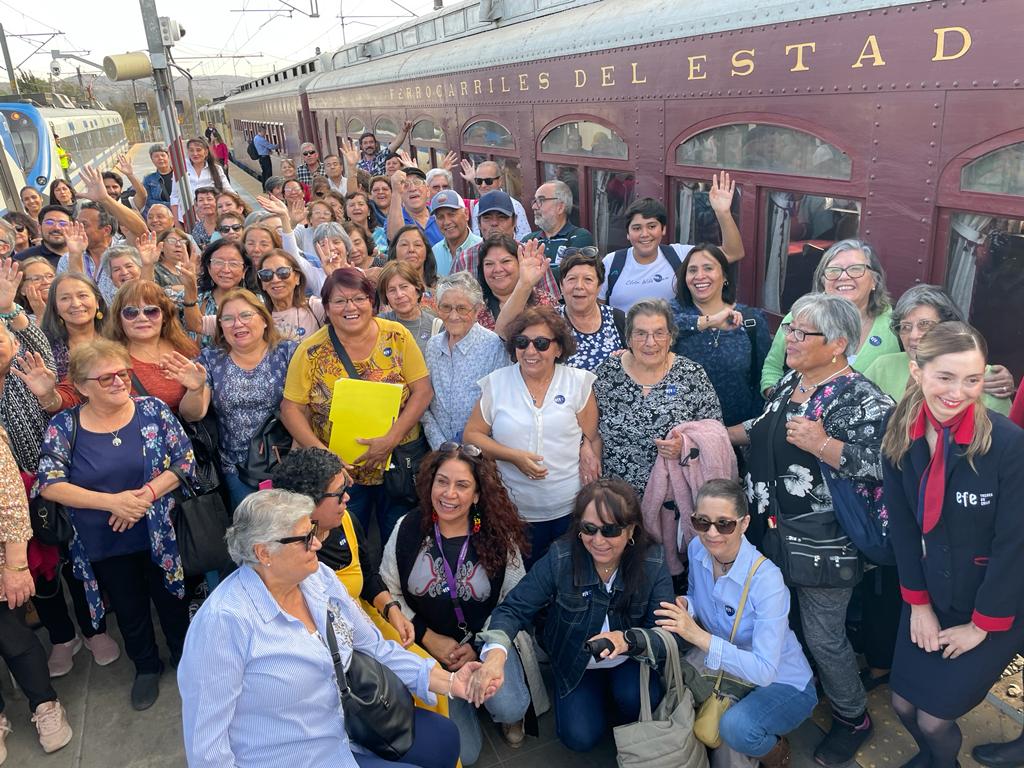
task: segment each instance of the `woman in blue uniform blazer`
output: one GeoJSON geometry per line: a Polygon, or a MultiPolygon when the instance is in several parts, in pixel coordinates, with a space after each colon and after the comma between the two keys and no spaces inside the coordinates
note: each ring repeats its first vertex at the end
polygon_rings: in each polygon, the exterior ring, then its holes
{"type": "Polygon", "coordinates": [[[912,381],[890,420],[883,442],[885,492],[904,605],[891,677],[894,709],[919,746],[921,756],[912,762],[939,768],[954,768],[962,737],[955,720],[979,704],[1024,640],[1024,618],[1017,617],[1024,594],[1024,582],[1019,575],[1019,562],[1024,552],[1024,526],[1020,525],[1019,505],[1024,493],[1024,431],[1001,416],[985,409],[982,399],[987,348],[978,331],[957,321],[936,325],[920,342],[910,366],[912,381]]]}

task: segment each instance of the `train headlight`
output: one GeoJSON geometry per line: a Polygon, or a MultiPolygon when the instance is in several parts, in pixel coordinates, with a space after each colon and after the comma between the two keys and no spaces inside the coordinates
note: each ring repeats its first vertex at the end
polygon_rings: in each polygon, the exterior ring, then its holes
{"type": "Polygon", "coordinates": [[[47,180],[48,180],[46,176],[41,175],[36,177],[36,184],[42,186],[46,184],[47,180]]]}

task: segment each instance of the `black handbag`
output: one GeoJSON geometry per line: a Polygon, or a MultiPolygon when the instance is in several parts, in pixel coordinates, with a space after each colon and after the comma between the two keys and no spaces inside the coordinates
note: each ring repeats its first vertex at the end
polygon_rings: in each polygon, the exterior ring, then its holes
{"type": "Polygon", "coordinates": [[[353,649],[348,672],[344,670],[333,626],[334,616],[329,610],[327,616],[327,642],[335,669],[337,683],[343,707],[346,730],[351,740],[384,759],[394,761],[402,759],[411,748],[415,738],[415,722],[413,698],[408,689],[395,673],[369,654],[353,649]]]}
{"type": "Polygon", "coordinates": [[[248,485],[253,487],[270,478],[273,471],[276,467],[291,450],[293,443],[293,438],[281,421],[279,412],[275,411],[266,418],[251,439],[247,458],[245,462],[236,465],[240,479],[248,485]]]}
{"type": "MultiPolygon", "coordinates": [[[[74,531],[69,512],[64,506],[53,501],[37,496],[29,503],[29,515],[34,537],[41,543],[58,547],[66,546],[73,539],[74,531]]],[[[71,409],[72,421],[68,457],[73,456],[80,421],[79,406],[71,409]]]]}
{"type": "Polygon", "coordinates": [[[230,523],[228,512],[221,494],[215,490],[204,493],[176,468],[171,466],[171,470],[178,478],[181,485],[174,492],[175,504],[171,516],[183,569],[186,576],[202,575],[210,571],[231,570],[232,565],[224,536],[230,523]]]}

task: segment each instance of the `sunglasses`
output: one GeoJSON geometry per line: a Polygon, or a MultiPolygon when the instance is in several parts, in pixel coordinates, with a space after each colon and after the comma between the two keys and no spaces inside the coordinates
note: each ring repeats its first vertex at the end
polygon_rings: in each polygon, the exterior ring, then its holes
{"type": "Polygon", "coordinates": [[[708,532],[713,525],[720,534],[727,535],[732,534],[735,530],[739,522],[737,519],[713,521],[707,518],[695,515],[691,515],[691,521],[693,526],[696,531],[702,533],[708,532]]]}
{"type": "Polygon", "coordinates": [[[293,267],[283,266],[275,269],[261,269],[257,271],[258,278],[263,282],[271,282],[275,276],[282,281],[286,280],[292,276],[293,272],[293,267]]]}
{"type": "Polygon", "coordinates": [[[146,305],[141,307],[132,305],[127,305],[121,308],[120,314],[123,319],[131,321],[137,318],[141,315],[144,315],[146,319],[155,320],[163,315],[160,307],[156,305],[146,305]]]}
{"type": "Polygon", "coordinates": [[[217,227],[217,231],[222,234],[226,234],[232,232],[238,232],[243,229],[243,225],[239,224],[234,224],[232,225],[222,225],[217,227]]]}
{"type": "Polygon", "coordinates": [[[18,233],[22,233],[26,231],[26,227],[23,225],[14,224],[14,228],[18,233]]]}
{"type": "Polygon", "coordinates": [[[580,529],[583,534],[589,536],[594,536],[599,533],[603,538],[608,539],[617,538],[621,536],[626,526],[612,523],[606,523],[599,526],[589,522],[580,522],[580,529]]]}
{"type": "Polygon", "coordinates": [[[348,494],[348,487],[347,485],[338,491],[332,492],[326,492],[320,495],[317,500],[318,503],[332,498],[336,499],[340,503],[344,501],[344,497],[348,494]]]}
{"type": "Polygon", "coordinates": [[[86,380],[91,381],[96,381],[101,387],[106,388],[111,387],[115,379],[120,379],[126,385],[130,386],[132,374],[132,368],[127,368],[115,372],[106,374],[96,377],[87,377],[86,380]]]}
{"type": "Polygon", "coordinates": [[[455,451],[460,451],[467,456],[474,458],[478,458],[482,456],[482,451],[478,446],[471,444],[463,444],[453,441],[449,441],[442,443],[437,450],[442,453],[447,453],[455,451]]]}
{"type": "Polygon", "coordinates": [[[519,350],[526,350],[532,342],[532,344],[538,352],[545,352],[555,340],[547,337],[539,336],[532,339],[524,335],[518,335],[512,338],[513,346],[519,350]]]}
{"type": "Polygon", "coordinates": [[[500,177],[476,177],[474,180],[477,186],[484,185],[491,185],[498,181],[500,177]]]}
{"type": "Polygon", "coordinates": [[[317,150],[310,150],[308,151],[303,151],[302,154],[304,156],[311,156],[317,154],[317,150]]]}
{"type": "Polygon", "coordinates": [[[311,551],[313,541],[318,531],[318,522],[312,522],[310,530],[306,534],[299,536],[293,536],[277,539],[276,542],[280,544],[300,543],[304,543],[306,552],[311,551]]]}

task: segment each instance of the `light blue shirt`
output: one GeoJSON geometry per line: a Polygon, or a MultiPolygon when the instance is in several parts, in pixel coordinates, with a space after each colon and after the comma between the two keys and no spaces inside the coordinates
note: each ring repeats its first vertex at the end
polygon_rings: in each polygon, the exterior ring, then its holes
{"type": "Polygon", "coordinates": [[[715,581],[710,554],[696,536],[688,545],[689,570],[688,602],[691,613],[713,637],[704,664],[711,670],[724,669],[726,673],[762,687],[779,682],[803,691],[811,679],[811,670],[795,635],[789,626],[790,594],[778,567],[769,560],[762,563],[753,577],[745,608],[733,643],[728,641],[745,582],[751,567],[761,553],[744,537],[735,562],[727,573],[715,581]]]}
{"type": "Polygon", "coordinates": [[[481,393],[478,381],[497,369],[511,364],[502,338],[475,322],[469,332],[450,349],[447,330],[428,339],[424,355],[435,395],[421,420],[428,442],[435,451],[445,441],[461,442],[463,430],[481,393]]]}
{"type": "Polygon", "coordinates": [[[319,634],[310,634],[301,621],[283,611],[253,569],[244,565],[225,579],[208,598],[190,625],[178,673],[187,761],[190,768],[264,768],[271,765],[292,768],[358,768],[346,730],[331,655],[325,642],[328,608],[335,616],[334,628],[344,665],[349,666],[353,647],[374,656],[396,673],[412,692],[432,704],[437,700],[428,690],[429,675],[436,661],[423,659],[386,640],[354,602],[334,573],[323,564],[299,585],[319,634]]]}
{"type": "Polygon", "coordinates": [[[272,143],[261,135],[257,134],[253,137],[253,144],[258,154],[265,156],[270,154],[271,150],[277,148],[277,144],[272,143]]]}
{"type": "Polygon", "coordinates": [[[443,239],[434,245],[432,250],[437,266],[437,272],[438,276],[445,276],[451,274],[451,269],[457,258],[466,250],[482,242],[482,237],[469,231],[466,238],[461,245],[457,246],[454,252],[449,248],[447,240],[443,239]]]}
{"type": "MultiPolygon", "coordinates": [[[[87,250],[83,255],[84,266],[86,275],[96,283],[101,294],[109,306],[112,301],[117,289],[107,271],[100,272],[87,250]]],[[[60,274],[69,271],[69,256],[65,253],[58,261],[56,272],[60,274]]]]}

